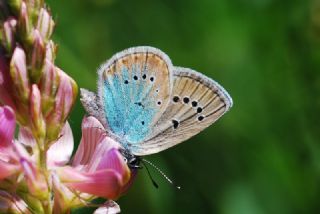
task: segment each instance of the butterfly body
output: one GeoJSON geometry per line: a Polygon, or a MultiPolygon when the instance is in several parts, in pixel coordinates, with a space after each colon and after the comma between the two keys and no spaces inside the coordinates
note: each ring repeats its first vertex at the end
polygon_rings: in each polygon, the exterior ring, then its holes
{"type": "Polygon", "coordinates": [[[190,69],[173,66],[168,56],[158,49],[144,46],[127,49],[115,55],[98,70],[98,94],[81,89],[81,100],[87,112],[101,121],[109,135],[120,143],[124,149],[124,156],[133,161],[135,156],[147,155],[159,152],[186,140],[210,125],[227,112],[232,105],[232,100],[228,93],[217,83],[204,75],[190,69]]]}

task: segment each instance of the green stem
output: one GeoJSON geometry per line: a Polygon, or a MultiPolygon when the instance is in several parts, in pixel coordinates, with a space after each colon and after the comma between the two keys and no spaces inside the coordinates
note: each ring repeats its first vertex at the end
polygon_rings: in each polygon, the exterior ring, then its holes
{"type": "Polygon", "coordinates": [[[47,147],[44,139],[37,139],[38,149],[37,149],[38,154],[36,154],[38,158],[38,164],[40,167],[43,174],[44,172],[44,176],[45,176],[48,188],[47,190],[48,192],[46,200],[41,201],[42,206],[43,208],[44,214],[50,214],[52,213],[51,194],[51,185],[48,179],[48,176],[50,176],[49,172],[47,168],[47,147]]]}

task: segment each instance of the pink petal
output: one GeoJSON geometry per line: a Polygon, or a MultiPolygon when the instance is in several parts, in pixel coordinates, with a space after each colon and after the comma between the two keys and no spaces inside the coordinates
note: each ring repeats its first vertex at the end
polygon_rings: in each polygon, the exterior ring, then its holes
{"type": "Polygon", "coordinates": [[[109,200],[108,201],[104,203],[101,207],[96,210],[95,211],[93,214],[117,214],[121,212],[120,207],[115,201],[109,200]]]}
{"type": "Polygon", "coordinates": [[[47,162],[49,166],[62,166],[68,163],[72,154],[72,153],[74,146],[74,141],[72,131],[70,126],[68,122],[66,122],[66,123],[60,134],[61,137],[50,147],[47,153],[47,162]]]}
{"type": "Polygon", "coordinates": [[[106,136],[102,138],[102,139],[96,147],[89,161],[86,165],[85,169],[89,172],[96,171],[98,167],[102,160],[107,158],[108,151],[112,149],[120,150],[119,149],[120,145],[115,141],[109,137],[106,136]]]}
{"type": "Polygon", "coordinates": [[[20,167],[18,165],[9,163],[5,161],[1,160],[0,161],[0,180],[5,178],[9,176],[14,174],[19,171],[20,167]]]}
{"type": "Polygon", "coordinates": [[[22,159],[27,160],[29,162],[33,162],[33,159],[32,158],[26,149],[23,145],[24,144],[18,143],[20,142],[15,142],[14,144],[13,142],[14,156],[15,157],[11,157],[16,159],[14,160],[20,161],[22,159]]]}
{"type": "Polygon", "coordinates": [[[113,148],[106,153],[101,160],[97,168],[97,170],[108,169],[112,169],[116,171],[121,175],[123,179],[123,183],[126,183],[129,179],[130,175],[130,171],[129,168],[122,155],[119,151],[118,149],[113,148]]]}
{"type": "Polygon", "coordinates": [[[103,143],[107,143],[108,147],[111,148],[113,147],[120,148],[120,145],[115,142],[109,138],[108,139],[110,140],[107,140],[107,136],[104,128],[102,124],[95,118],[91,116],[90,117],[86,117],[83,119],[82,126],[82,138],[79,146],[72,163],[73,166],[84,165],[88,164],[93,158],[93,156],[97,157],[98,155],[94,155],[98,146],[99,145],[103,143]]]}
{"type": "Polygon", "coordinates": [[[4,106],[6,107],[0,107],[0,147],[6,147],[12,144],[13,137],[15,129],[15,116],[13,111],[10,107],[4,106]]]}
{"type": "Polygon", "coordinates": [[[25,128],[21,127],[20,126],[18,137],[18,142],[23,144],[27,146],[31,146],[32,147],[36,145],[36,141],[33,136],[31,132],[25,128]]]}
{"type": "Polygon", "coordinates": [[[118,198],[121,192],[122,182],[121,175],[114,170],[108,170],[110,169],[102,170],[92,173],[86,173],[80,172],[70,167],[65,167],[58,171],[60,178],[65,184],[67,186],[76,190],[87,193],[97,196],[112,199],[118,198]]]}
{"type": "Polygon", "coordinates": [[[5,162],[9,162],[11,158],[12,154],[12,149],[9,147],[3,147],[1,148],[0,146],[0,160],[5,162]]]}

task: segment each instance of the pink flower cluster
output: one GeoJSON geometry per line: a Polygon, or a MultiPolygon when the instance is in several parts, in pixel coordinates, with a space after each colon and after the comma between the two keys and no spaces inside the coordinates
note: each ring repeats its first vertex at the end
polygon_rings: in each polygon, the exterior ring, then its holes
{"type": "MultiPolygon", "coordinates": [[[[98,197],[109,199],[116,199],[124,193],[130,185],[133,178],[132,174],[120,151],[120,144],[111,139],[106,133],[102,124],[95,117],[84,117],[82,125],[82,138],[75,155],[71,158],[74,148],[73,135],[67,119],[77,98],[78,87],[75,81],[54,64],[56,52],[56,46],[50,38],[54,27],[54,22],[43,0],[12,0],[0,1],[0,144],[0,213],[70,213],[70,209],[88,205],[92,206],[91,201],[98,197]],[[17,138],[13,137],[16,132],[17,138]]],[[[119,213],[119,208],[114,202],[109,200],[98,209],[95,213],[119,213]]]]}
{"type": "MultiPolygon", "coordinates": [[[[13,210],[20,210],[22,214],[30,212],[30,207],[37,207],[42,200],[46,200],[51,193],[47,191],[51,189],[55,196],[52,202],[55,213],[63,213],[73,207],[83,206],[84,200],[88,203],[93,199],[97,197],[101,197],[109,199],[116,199],[126,190],[129,183],[131,172],[119,151],[120,145],[106,135],[100,122],[95,117],[84,117],[82,125],[82,138],[79,146],[72,160],[70,160],[74,145],[72,132],[68,123],[66,123],[60,134],[62,136],[54,143],[53,143],[47,152],[47,163],[48,169],[45,171],[37,165],[35,155],[29,152],[37,145],[34,138],[31,133],[24,128],[20,129],[17,139],[13,139],[15,127],[15,120],[14,111],[9,107],[0,107],[0,199],[0,203],[6,204],[6,207],[0,207],[0,211],[7,212],[13,210]],[[27,188],[22,191],[22,187],[27,188]]],[[[97,213],[108,208],[104,206],[96,211],[97,213]]],[[[43,208],[39,205],[39,213],[43,212],[43,208]]],[[[112,203],[108,200],[108,204],[112,203]]]]}

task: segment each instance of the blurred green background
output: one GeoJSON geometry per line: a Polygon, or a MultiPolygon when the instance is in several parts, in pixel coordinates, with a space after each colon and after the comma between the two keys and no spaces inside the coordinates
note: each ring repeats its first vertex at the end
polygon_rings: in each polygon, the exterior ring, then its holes
{"type": "MultiPolygon", "coordinates": [[[[167,183],[158,173],[152,172],[161,187],[155,190],[148,177],[145,170],[141,170],[136,181],[130,191],[118,201],[123,213],[219,213],[223,214],[306,213],[320,213],[320,97],[320,1],[296,0],[166,0],[159,1],[141,0],[132,1],[115,0],[47,0],[57,23],[54,39],[59,45],[57,64],[75,79],[81,87],[96,90],[96,70],[99,65],[117,52],[132,46],[147,45],[158,47],[170,56],[174,64],[195,69],[218,81],[229,91],[234,100],[234,107],[215,124],[187,142],[149,158],[175,181],[182,186],[182,190],[178,191],[167,183]]],[[[70,120],[77,143],[81,138],[80,128],[82,118],[85,112],[78,101],[70,120]]],[[[87,209],[81,213],[91,213],[87,209]]]]}

